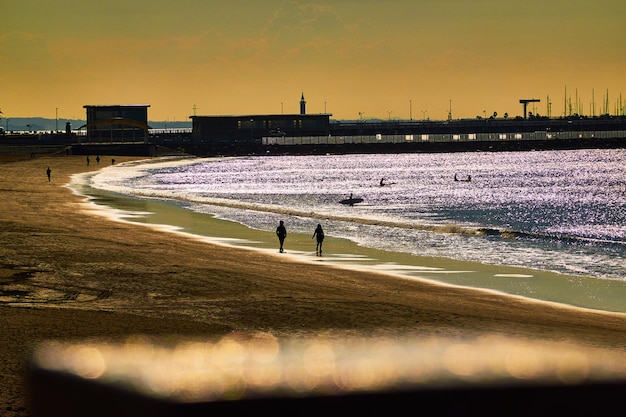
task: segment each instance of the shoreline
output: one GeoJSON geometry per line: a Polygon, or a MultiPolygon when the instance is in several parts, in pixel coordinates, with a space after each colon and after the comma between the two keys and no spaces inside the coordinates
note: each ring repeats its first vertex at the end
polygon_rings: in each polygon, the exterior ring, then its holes
{"type": "MultiPolygon", "coordinates": [[[[156,233],[146,226],[111,221],[83,211],[84,200],[66,187],[72,175],[101,169],[106,163],[86,165],[84,156],[0,156],[0,188],[4,196],[0,203],[0,316],[5,326],[0,326],[0,335],[5,342],[0,347],[0,404],[14,416],[29,417],[28,363],[33,350],[45,340],[78,341],[87,339],[126,340],[135,334],[181,341],[191,337],[210,338],[240,333],[265,332],[278,337],[365,337],[373,335],[434,337],[461,340],[491,335],[573,344],[587,348],[606,349],[623,356],[626,352],[626,315],[580,309],[530,301],[471,289],[445,286],[414,280],[389,279],[382,274],[328,267],[318,262],[304,263],[259,251],[225,247],[169,233],[156,233]],[[50,182],[44,173],[49,165],[52,171],[50,182]]],[[[145,158],[117,156],[117,163],[145,158]]]]}
{"type": "MultiPolygon", "coordinates": [[[[333,237],[327,233],[324,256],[317,256],[311,236],[290,231],[286,244],[287,251],[279,256],[295,262],[313,263],[367,273],[379,273],[393,279],[407,279],[454,287],[481,290],[508,296],[525,298],[530,301],[551,303],[567,307],[626,314],[626,287],[619,281],[581,275],[574,275],[548,270],[533,269],[516,266],[497,265],[439,257],[407,254],[365,247],[347,239],[333,237]]],[[[114,221],[119,221],[146,226],[158,232],[176,233],[186,238],[198,239],[207,243],[259,251],[273,257],[277,251],[276,237],[273,232],[254,229],[232,220],[220,219],[210,214],[200,213],[180,206],[179,202],[156,198],[127,196],[90,187],[85,179],[78,177],[68,187],[86,199],[86,211],[114,221]]],[[[287,213],[284,217],[298,216],[298,213],[287,213]]]]}

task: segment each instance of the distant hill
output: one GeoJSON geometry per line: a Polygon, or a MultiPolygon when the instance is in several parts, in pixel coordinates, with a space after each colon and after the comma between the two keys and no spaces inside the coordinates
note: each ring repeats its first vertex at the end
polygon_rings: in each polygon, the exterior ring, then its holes
{"type": "MultiPolygon", "coordinates": [[[[2,117],[0,120],[0,126],[8,132],[31,131],[53,131],[57,130],[64,131],[66,127],[66,123],[70,123],[73,130],[80,128],[86,124],[86,120],[76,119],[50,119],[38,117],[22,117],[8,118],[2,117]]],[[[151,128],[157,129],[172,128],[192,128],[192,121],[149,121],[148,124],[151,128]]]]}

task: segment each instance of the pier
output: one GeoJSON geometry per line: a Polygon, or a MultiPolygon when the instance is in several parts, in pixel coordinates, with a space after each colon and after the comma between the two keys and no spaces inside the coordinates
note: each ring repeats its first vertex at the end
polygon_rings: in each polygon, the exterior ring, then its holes
{"type": "Polygon", "coordinates": [[[232,127],[232,131],[214,132],[198,132],[193,129],[151,130],[141,139],[130,137],[106,140],[95,140],[85,135],[72,132],[62,132],[6,134],[0,136],[0,150],[4,152],[55,153],[90,155],[134,155],[157,156],[184,154],[200,156],[235,155],[397,153],[418,152],[509,151],[556,150],[591,148],[623,148],[626,143],[626,117],[510,120],[498,119],[435,121],[332,121],[327,125],[308,130],[306,135],[287,134],[260,124],[253,129],[232,127]]]}

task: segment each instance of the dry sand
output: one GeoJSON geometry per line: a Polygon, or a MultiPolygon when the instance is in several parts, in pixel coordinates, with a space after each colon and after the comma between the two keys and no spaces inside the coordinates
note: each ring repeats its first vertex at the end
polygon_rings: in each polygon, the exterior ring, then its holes
{"type": "MultiPolygon", "coordinates": [[[[336,336],[404,335],[426,337],[469,338],[485,334],[573,343],[583,347],[606,348],[619,353],[626,352],[626,315],[596,312],[528,301],[475,290],[455,288],[408,280],[394,279],[374,273],[344,270],[310,263],[298,264],[283,258],[241,248],[229,248],[150,229],[143,226],[111,221],[80,210],[82,199],[65,186],[73,173],[96,170],[111,163],[111,157],[103,157],[98,165],[93,156],[88,167],[83,156],[54,156],[2,154],[0,158],[0,301],[1,331],[0,366],[0,414],[4,416],[30,416],[27,371],[32,351],[42,340],[78,341],[94,337],[117,341],[134,334],[164,337],[217,337],[235,332],[265,331],[279,337],[327,335],[336,336]],[[47,166],[51,168],[51,181],[46,176],[47,166]]],[[[118,164],[135,158],[114,157],[118,164]]]]}

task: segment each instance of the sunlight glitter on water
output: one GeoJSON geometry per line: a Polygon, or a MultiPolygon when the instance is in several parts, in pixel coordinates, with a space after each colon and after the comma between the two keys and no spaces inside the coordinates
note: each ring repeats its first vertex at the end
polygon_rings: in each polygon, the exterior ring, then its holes
{"type": "Polygon", "coordinates": [[[551,271],[623,282],[626,278],[626,224],[626,199],[625,150],[582,150],[572,151],[436,154],[293,156],[190,159],[176,158],[108,167],[90,179],[92,187],[134,196],[171,199],[187,209],[238,222],[257,230],[272,232],[279,220],[286,219],[290,232],[309,234],[318,222],[323,222],[327,236],[348,239],[366,247],[416,255],[551,271]],[[351,207],[337,203],[351,194],[365,200],[351,207]],[[471,181],[454,181],[455,173],[459,179],[471,175],[471,181]],[[380,186],[380,179],[385,178],[386,186],[380,186]]]}
{"type": "Polygon", "coordinates": [[[614,256],[623,255],[626,241],[626,197],[616,185],[626,185],[623,164],[626,153],[622,150],[585,150],[579,151],[441,154],[296,156],[201,159],[193,163],[174,160],[158,165],[150,164],[107,179],[95,176],[93,186],[135,195],[170,198],[192,203],[192,209],[218,215],[261,229],[271,229],[279,217],[292,212],[291,228],[304,231],[308,229],[312,217],[338,220],[329,232],[367,245],[435,256],[443,255],[492,263],[518,264],[520,252],[528,256],[520,262],[531,267],[552,263],[555,269],[565,268],[564,272],[581,271],[606,277],[623,278],[624,274],[614,256]],[[351,194],[365,199],[362,204],[348,207],[336,203],[351,194]],[[493,234],[486,239],[454,231],[490,229],[493,234]],[[472,182],[456,182],[452,180],[457,171],[459,176],[472,175],[472,182]],[[604,271],[586,266],[601,261],[608,267],[604,271]],[[426,233],[434,224],[443,235],[426,233]],[[502,231],[517,239],[501,240],[502,231]],[[385,177],[389,186],[381,187],[378,182],[385,177]]]}

